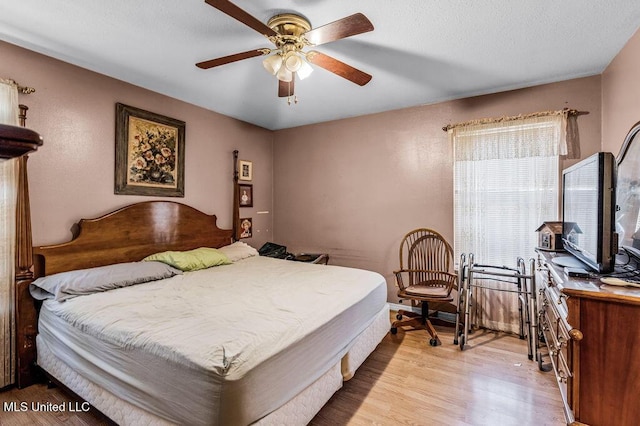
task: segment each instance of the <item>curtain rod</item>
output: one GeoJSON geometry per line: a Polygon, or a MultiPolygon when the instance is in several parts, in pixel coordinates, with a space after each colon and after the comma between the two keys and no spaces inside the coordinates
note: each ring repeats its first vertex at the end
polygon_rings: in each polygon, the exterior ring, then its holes
{"type": "Polygon", "coordinates": [[[23,94],[30,94],[36,92],[35,88],[30,87],[26,86],[22,86],[12,79],[4,79],[0,78],[0,82],[5,82],[9,84],[12,84],[16,86],[18,91],[19,92],[23,94]]]}
{"type": "Polygon", "coordinates": [[[441,129],[446,132],[454,128],[463,126],[488,124],[502,122],[539,117],[557,115],[578,116],[588,114],[589,112],[575,110],[575,109],[564,108],[563,110],[537,112],[528,114],[522,114],[515,116],[507,116],[492,118],[479,119],[455,124],[448,124],[441,129]]]}

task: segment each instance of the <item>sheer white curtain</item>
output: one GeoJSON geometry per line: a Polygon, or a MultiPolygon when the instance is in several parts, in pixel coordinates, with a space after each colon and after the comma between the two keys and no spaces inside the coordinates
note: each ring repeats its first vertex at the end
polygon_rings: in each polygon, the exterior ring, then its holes
{"type": "MultiPolygon", "coordinates": [[[[559,156],[567,154],[566,119],[564,115],[552,115],[499,122],[455,127],[449,131],[454,150],[454,245],[457,258],[462,253],[473,253],[477,264],[516,267],[517,257],[523,257],[526,261],[535,255],[534,251],[537,241],[535,231],[542,222],[558,219],[559,177],[559,156]]],[[[474,324],[492,329],[518,333],[518,318],[517,299],[514,293],[475,290],[474,295],[474,324]]],[[[484,285],[497,288],[516,289],[514,285],[496,281],[483,281],[484,285]]]]}
{"type": "MultiPolygon", "coordinates": [[[[0,334],[2,338],[0,346],[0,388],[12,384],[15,376],[15,355],[14,298],[15,251],[16,223],[17,183],[17,160],[0,161],[0,334]]],[[[4,124],[19,125],[19,115],[18,93],[16,84],[11,81],[0,79],[0,123],[4,124]]]]}

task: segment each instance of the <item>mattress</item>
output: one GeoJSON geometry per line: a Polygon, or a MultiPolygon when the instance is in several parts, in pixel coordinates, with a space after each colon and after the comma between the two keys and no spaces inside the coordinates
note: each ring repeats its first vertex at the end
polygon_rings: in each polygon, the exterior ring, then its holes
{"type": "Polygon", "coordinates": [[[386,282],[380,274],[356,269],[292,262],[254,256],[233,264],[185,274],[163,280],[76,298],[65,302],[45,301],[40,315],[38,349],[45,347],[79,374],[109,392],[169,422],[188,424],[249,424],[276,410],[315,382],[341,360],[353,343],[372,323],[386,303],[386,282]]]}
{"type": "MultiPolygon", "coordinates": [[[[341,363],[334,366],[311,385],[281,407],[253,424],[262,426],[305,425],[309,423],[336,391],[342,387],[343,380],[350,378],[363,361],[376,347],[389,330],[389,306],[385,305],[370,326],[355,339],[341,363]]],[[[152,425],[156,426],[172,424],[116,396],[83,377],[49,350],[47,345],[40,343],[41,335],[36,340],[39,347],[38,355],[39,365],[56,378],[63,384],[118,424],[124,426],[152,425]]]]}
{"type": "MultiPolygon", "coordinates": [[[[53,375],[64,385],[89,403],[120,426],[168,426],[176,424],[167,421],[122,399],[81,376],[53,353],[44,345],[38,353],[39,363],[49,374],[53,375]]],[[[340,364],[338,363],[303,391],[278,409],[253,424],[262,426],[305,425],[309,423],[336,391],[342,387],[343,379],[340,372],[340,364]]],[[[36,341],[42,338],[38,336],[36,341]]]]}

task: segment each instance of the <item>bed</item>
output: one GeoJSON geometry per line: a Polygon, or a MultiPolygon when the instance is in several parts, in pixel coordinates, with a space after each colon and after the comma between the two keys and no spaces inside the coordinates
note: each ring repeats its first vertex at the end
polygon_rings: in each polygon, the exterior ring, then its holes
{"type": "MultiPolygon", "coordinates": [[[[165,251],[188,252],[202,247],[215,248],[228,260],[222,264],[193,271],[176,271],[139,283],[94,288],[58,297],[53,289],[40,306],[36,339],[37,365],[56,381],[74,392],[118,424],[241,424],[307,424],[336,391],[347,381],[388,332],[389,318],[385,277],[370,271],[259,257],[253,248],[232,240],[233,231],[217,228],[216,218],[177,202],[155,201],[133,204],[96,219],[79,221],[73,240],[62,244],[34,248],[34,278],[51,278],[58,285],[79,270],[112,270],[123,265],[157,265],[160,261],[140,262],[147,256],[165,251]]],[[[94,279],[82,275],[83,285],[94,279]]],[[[41,288],[30,284],[35,295],[41,288]]]]}

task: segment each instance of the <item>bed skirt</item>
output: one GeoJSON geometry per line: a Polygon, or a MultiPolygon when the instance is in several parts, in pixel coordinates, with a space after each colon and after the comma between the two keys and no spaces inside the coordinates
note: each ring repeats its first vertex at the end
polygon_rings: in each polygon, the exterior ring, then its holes
{"type": "MultiPolygon", "coordinates": [[[[254,423],[258,425],[304,425],[310,422],[336,391],[341,388],[343,382],[352,378],[356,370],[376,347],[389,330],[389,307],[387,303],[368,327],[354,339],[350,348],[343,358],[313,383],[281,407],[254,423]]],[[[39,366],[58,381],[119,425],[171,425],[172,423],[130,403],[88,380],[74,370],[52,352],[45,343],[38,342],[41,336],[37,336],[38,360],[39,366]]]]}

